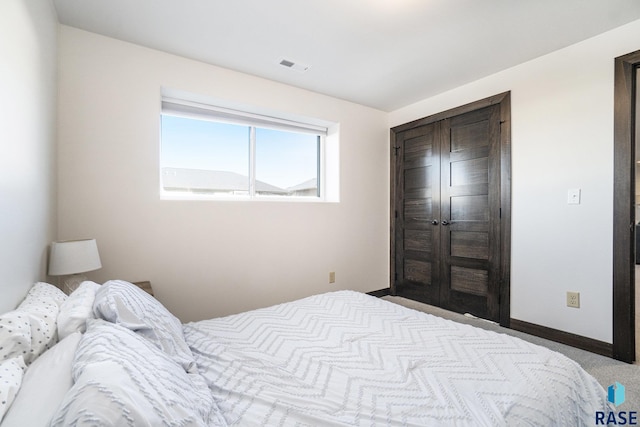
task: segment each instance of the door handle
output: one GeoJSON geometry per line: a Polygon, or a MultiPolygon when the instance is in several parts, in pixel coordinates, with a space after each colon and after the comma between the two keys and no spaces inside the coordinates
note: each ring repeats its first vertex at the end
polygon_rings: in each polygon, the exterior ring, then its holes
{"type": "Polygon", "coordinates": [[[435,219],[431,221],[431,224],[434,225],[438,225],[439,223],[439,221],[435,219]]]}
{"type": "Polygon", "coordinates": [[[440,223],[444,226],[450,225],[450,222],[446,220],[444,220],[440,223]]]}

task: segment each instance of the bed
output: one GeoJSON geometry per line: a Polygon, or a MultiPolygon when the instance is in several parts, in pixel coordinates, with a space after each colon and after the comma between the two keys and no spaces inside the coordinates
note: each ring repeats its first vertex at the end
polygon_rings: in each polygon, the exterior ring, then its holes
{"type": "Polygon", "coordinates": [[[436,426],[593,425],[596,412],[611,412],[604,389],[576,363],[560,354],[519,339],[436,317],[358,292],[337,291],[253,311],[183,325],[155,299],[130,283],[114,280],[101,285],[86,281],[68,297],[43,282],[35,285],[18,309],[0,316],[0,404],[1,426],[129,425],[134,426],[436,426]],[[33,402],[39,402],[37,411],[33,411],[33,402]]]}

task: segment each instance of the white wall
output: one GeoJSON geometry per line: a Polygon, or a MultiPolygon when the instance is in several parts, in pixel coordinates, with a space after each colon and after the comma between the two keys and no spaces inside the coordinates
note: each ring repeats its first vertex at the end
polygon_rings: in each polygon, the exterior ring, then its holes
{"type": "Polygon", "coordinates": [[[45,279],[46,255],[49,242],[54,238],[56,209],[55,186],[56,79],[57,19],[50,1],[11,0],[0,2],[0,153],[0,252],[0,313],[14,308],[34,282],[45,279]]]}
{"type": "Polygon", "coordinates": [[[61,239],[96,237],[104,268],[88,275],[98,282],[113,278],[151,281],[159,300],[184,321],[229,314],[330,290],[345,289],[368,291],[389,287],[389,184],[388,129],[386,113],[336,99],[63,26],[60,30],[59,129],[59,234],[61,239]],[[231,101],[340,123],[340,150],[341,168],[340,203],[171,201],[159,199],[159,114],[161,86],[231,101]],[[328,285],[328,271],[336,271],[336,285],[328,285]]]}
{"type": "Polygon", "coordinates": [[[564,49],[390,113],[390,125],[394,126],[495,94],[510,90],[512,95],[512,239],[511,314],[513,318],[612,343],[612,235],[613,185],[613,113],[614,57],[640,49],[640,20],[630,24],[564,49]],[[581,295],[581,309],[566,307],[565,291],[579,291],[581,295]],[[581,188],[583,202],[579,205],[567,205],[567,191],[571,188],[581,188]]]}
{"type": "Polygon", "coordinates": [[[59,234],[61,239],[97,237],[104,268],[89,275],[98,282],[113,278],[151,280],[160,300],[185,321],[233,313],[334,289],[373,290],[388,287],[388,187],[389,183],[388,128],[508,90],[512,93],[512,242],[511,317],[611,343],[612,337],[613,68],[613,58],[640,49],[640,20],[602,35],[385,115],[369,108],[62,26],[60,30],[59,177],[59,234]],[[341,123],[341,203],[322,204],[160,201],[158,195],[158,117],[161,86],[290,113],[310,116],[341,123]],[[566,308],[564,295],[568,290],[581,292],[581,309],[566,308]],[[567,189],[582,189],[581,205],[566,205],[567,189]],[[327,285],[328,271],[337,271],[337,285],[327,285]]]}

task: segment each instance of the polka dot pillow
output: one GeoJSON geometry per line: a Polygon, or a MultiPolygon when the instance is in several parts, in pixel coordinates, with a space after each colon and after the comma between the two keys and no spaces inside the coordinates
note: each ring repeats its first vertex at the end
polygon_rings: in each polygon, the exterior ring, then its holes
{"type": "Polygon", "coordinates": [[[29,356],[31,349],[31,325],[29,313],[16,310],[4,314],[0,316],[0,364],[6,361],[17,357],[21,357],[25,358],[29,356]]]}
{"type": "Polygon", "coordinates": [[[59,308],[66,300],[68,296],[55,286],[44,282],[38,282],[31,288],[18,308],[26,311],[57,315],[59,308]]]}
{"type": "Polygon", "coordinates": [[[20,387],[24,372],[26,368],[24,363],[22,357],[16,357],[6,360],[0,362],[0,421],[1,421],[14,399],[20,387]]]}
{"type": "Polygon", "coordinates": [[[30,325],[30,347],[24,355],[25,364],[29,365],[32,362],[45,351],[50,348],[58,342],[57,327],[57,319],[61,306],[67,298],[63,292],[54,286],[43,282],[38,282],[30,290],[24,300],[15,311],[27,313],[30,325]]]}
{"type": "Polygon", "coordinates": [[[57,318],[60,307],[67,297],[64,293],[52,285],[44,283],[37,283],[30,290],[24,300],[16,310],[0,315],[0,421],[11,404],[20,387],[24,371],[28,365],[46,350],[57,342],[57,318]]]}
{"type": "Polygon", "coordinates": [[[0,315],[0,363],[11,358],[21,356],[24,361],[27,366],[41,354],[57,342],[57,318],[60,305],[66,300],[67,296],[52,285],[44,283],[37,283],[29,292],[24,300],[16,310],[0,315]]]}

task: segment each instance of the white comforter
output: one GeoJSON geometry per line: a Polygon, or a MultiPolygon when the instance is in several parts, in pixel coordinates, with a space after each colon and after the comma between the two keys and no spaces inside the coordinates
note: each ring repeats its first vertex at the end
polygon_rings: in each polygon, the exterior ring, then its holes
{"type": "Polygon", "coordinates": [[[437,426],[513,426],[517,425],[562,426],[593,425],[596,411],[609,411],[604,389],[574,362],[562,355],[513,337],[449,321],[356,292],[342,291],[312,297],[260,310],[184,325],[185,338],[224,418],[229,425],[252,426],[300,425],[437,426]]]}

